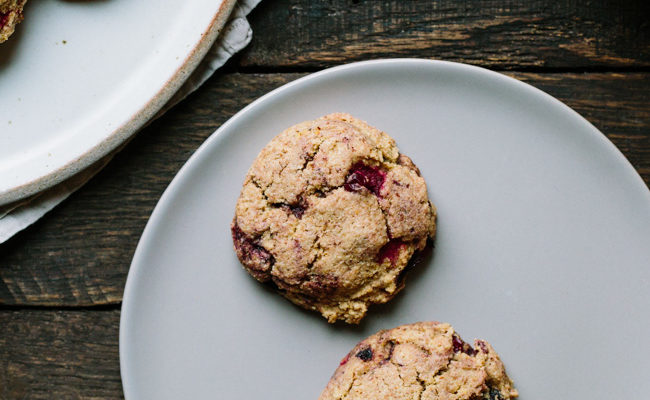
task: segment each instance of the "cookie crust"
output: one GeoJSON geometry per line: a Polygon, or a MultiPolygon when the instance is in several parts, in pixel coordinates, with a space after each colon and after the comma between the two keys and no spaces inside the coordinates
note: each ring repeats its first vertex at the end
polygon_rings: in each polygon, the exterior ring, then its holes
{"type": "Polygon", "coordinates": [[[26,0],[0,0],[0,43],[5,41],[14,33],[16,25],[23,20],[23,8],[26,0]]]}
{"type": "Polygon", "coordinates": [[[392,399],[449,400],[509,400],[518,396],[501,360],[490,344],[482,340],[474,340],[474,348],[463,341],[449,324],[436,322],[419,322],[376,333],[356,345],[348,355],[344,357],[319,399],[323,400],[392,399]]]}
{"type": "Polygon", "coordinates": [[[426,185],[417,168],[409,158],[400,153],[393,139],[383,132],[348,114],[337,113],[295,125],[275,137],[260,153],[248,172],[237,205],[231,229],[235,250],[246,270],[260,282],[270,282],[277,287],[281,294],[299,306],[320,312],[330,323],[339,320],[357,324],[364,316],[370,304],[387,302],[404,287],[404,270],[415,252],[423,249],[434,235],[436,211],[428,198],[426,185]]]}

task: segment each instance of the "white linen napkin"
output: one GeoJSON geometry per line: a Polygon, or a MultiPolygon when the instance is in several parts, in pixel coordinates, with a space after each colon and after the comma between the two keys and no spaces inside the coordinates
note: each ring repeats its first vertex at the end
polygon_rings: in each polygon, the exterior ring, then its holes
{"type": "MultiPolygon", "coordinates": [[[[250,41],[252,37],[252,31],[246,17],[250,12],[261,0],[238,0],[229,18],[217,39],[197,68],[179,90],[157,114],[153,119],[157,118],[199,87],[234,54],[244,48],[250,41]]],[[[0,244],[4,242],[20,231],[32,224],[82,186],[105,166],[121,148],[120,147],[81,172],[49,189],[23,200],[4,206],[0,206],[0,244]]]]}

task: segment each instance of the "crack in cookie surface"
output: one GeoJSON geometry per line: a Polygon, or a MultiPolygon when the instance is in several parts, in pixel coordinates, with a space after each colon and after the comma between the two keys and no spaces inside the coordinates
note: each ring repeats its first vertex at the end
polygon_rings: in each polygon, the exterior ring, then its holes
{"type": "Polygon", "coordinates": [[[363,318],[369,305],[389,301],[404,285],[399,278],[415,250],[422,250],[435,231],[435,209],[430,203],[424,181],[410,159],[400,154],[393,139],[384,133],[346,114],[333,114],[295,125],[277,136],[262,150],[249,170],[237,204],[233,224],[245,234],[258,239],[257,244],[274,257],[272,267],[262,271],[237,252],[241,262],[253,276],[262,281],[272,281],[282,289],[282,294],[297,305],[320,312],[330,323],[339,319],[355,324],[363,318]]]}
{"type": "Polygon", "coordinates": [[[472,355],[454,349],[454,336],[458,336],[449,324],[433,322],[421,322],[379,332],[365,339],[352,349],[337,369],[318,400],[402,399],[441,400],[483,400],[494,399],[509,400],[515,398],[518,394],[506,372],[499,357],[487,342],[481,341],[485,346],[476,346],[480,349],[472,355]],[[373,359],[361,359],[353,356],[361,351],[374,354],[373,359]]]}

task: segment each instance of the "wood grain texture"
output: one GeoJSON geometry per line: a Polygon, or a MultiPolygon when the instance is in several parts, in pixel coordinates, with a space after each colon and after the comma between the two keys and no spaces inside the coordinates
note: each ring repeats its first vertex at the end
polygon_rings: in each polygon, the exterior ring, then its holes
{"type": "Polygon", "coordinates": [[[0,398],[9,400],[30,399],[58,399],[67,400],[90,399],[123,399],[119,368],[118,334],[119,318],[119,311],[102,311],[94,312],[72,311],[40,311],[23,310],[19,311],[0,311],[0,398]]]}
{"type": "Polygon", "coordinates": [[[629,68],[650,66],[650,3],[645,0],[482,0],[468,1],[446,0],[331,0],[314,2],[309,0],[276,0],[261,3],[250,17],[254,30],[253,41],[238,60],[241,66],[251,68],[319,68],[353,61],[389,57],[417,57],[457,61],[499,69],[544,68],[629,68]]]}
{"type": "Polygon", "coordinates": [[[305,75],[303,72],[354,61],[380,58],[413,57],[458,61],[511,72],[506,74],[531,84],[564,101],[608,136],[650,186],[650,1],[638,0],[265,0],[249,16],[254,33],[252,43],[194,94],[144,130],[115,157],[107,167],[80,190],[31,227],[0,246],[0,399],[123,399],[118,355],[119,307],[128,270],[137,242],[157,201],[180,167],[215,129],[251,101],[274,88],[305,75]],[[222,71],[256,72],[248,74],[229,74],[222,71]]]}
{"type": "MultiPolygon", "coordinates": [[[[161,194],[182,165],[192,153],[216,128],[249,102],[272,89],[305,74],[226,74],[217,76],[173,110],[140,133],[101,173],[44,218],[0,247],[0,305],[76,306],[118,304],[121,300],[127,272],[133,253],[146,222],[161,194]]],[[[629,159],[648,184],[650,179],[650,73],[625,73],[557,74],[515,73],[510,75],[536,86],[556,97],[572,107],[605,133],[629,159]]]]}
{"type": "Polygon", "coordinates": [[[156,203],[176,173],[193,152],[215,129],[247,104],[268,91],[297,77],[293,75],[251,76],[229,75],[210,80],[203,88],[146,128],[92,180],[37,223],[0,246],[0,304],[34,304],[48,306],[114,304],[120,302],[128,268],[140,235],[156,203]]]}

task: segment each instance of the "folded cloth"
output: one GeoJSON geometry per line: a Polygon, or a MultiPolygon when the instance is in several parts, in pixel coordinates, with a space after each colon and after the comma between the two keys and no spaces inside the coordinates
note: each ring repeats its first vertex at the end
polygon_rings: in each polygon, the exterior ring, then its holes
{"type": "MultiPolygon", "coordinates": [[[[252,31],[246,17],[250,12],[261,0],[238,0],[228,20],[219,36],[202,61],[180,89],[156,115],[154,119],[160,116],[199,87],[234,54],[244,48],[250,41],[252,37],[252,31]]],[[[121,148],[120,147],[81,172],[55,186],[21,201],[0,207],[0,243],[4,242],[20,231],[32,224],[82,186],[105,166],[121,148]]]]}

